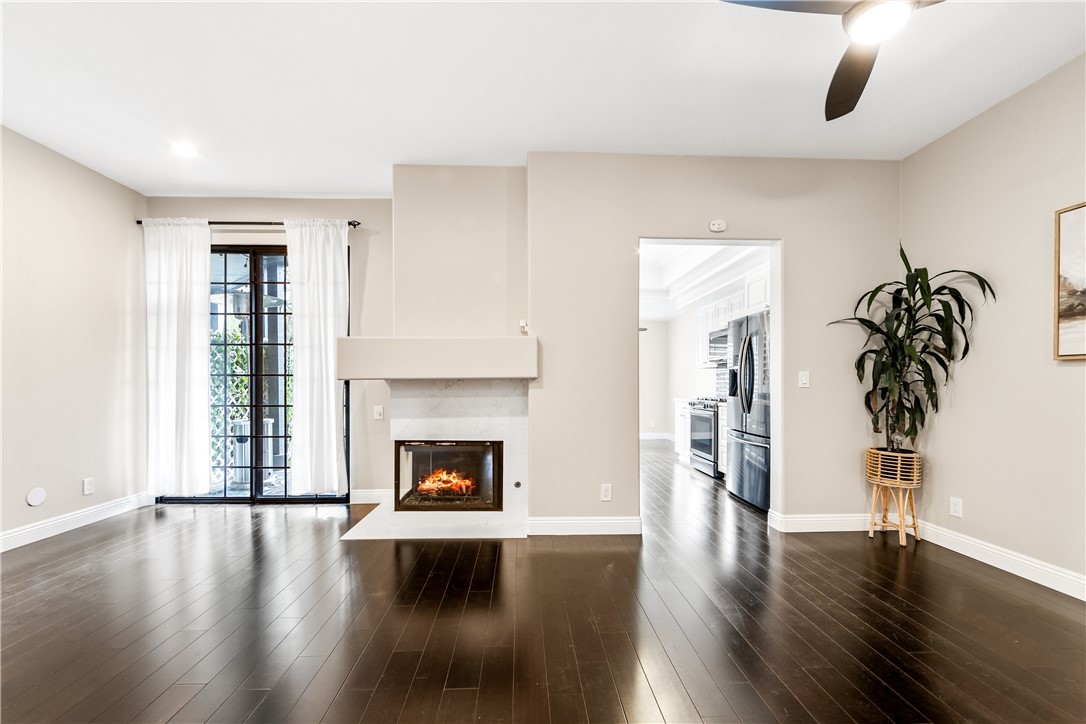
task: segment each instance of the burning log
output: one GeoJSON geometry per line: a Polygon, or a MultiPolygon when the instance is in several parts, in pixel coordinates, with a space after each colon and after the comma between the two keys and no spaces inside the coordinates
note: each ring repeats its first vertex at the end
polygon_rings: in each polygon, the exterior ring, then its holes
{"type": "Polygon", "coordinates": [[[443,468],[438,468],[434,472],[420,480],[416,488],[416,492],[421,495],[438,495],[451,493],[459,495],[470,495],[477,489],[474,479],[462,476],[457,470],[449,471],[443,468]]]}

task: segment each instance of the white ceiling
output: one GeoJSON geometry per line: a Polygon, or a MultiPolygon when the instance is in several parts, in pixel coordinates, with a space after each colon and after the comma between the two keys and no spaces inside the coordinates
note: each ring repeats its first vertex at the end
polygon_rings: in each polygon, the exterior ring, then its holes
{"type": "Polygon", "coordinates": [[[576,151],[833,158],[901,159],[1085,51],[1086,5],[1081,2],[950,1],[919,11],[902,34],[884,44],[867,90],[855,113],[828,124],[822,118],[825,90],[847,42],[838,17],[769,11],[706,0],[700,2],[320,3],[2,3],[2,123],[146,195],[390,197],[393,163],[523,165],[528,151],[576,151]],[[195,142],[201,156],[185,161],[168,150],[176,139],[195,142]]]}
{"type": "Polygon", "coordinates": [[[642,243],[639,248],[639,264],[640,280],[639,289],[644,290],[665,290],[677,280],[697,267],[722,250],[721,245],[661,244],[642,243]]]}

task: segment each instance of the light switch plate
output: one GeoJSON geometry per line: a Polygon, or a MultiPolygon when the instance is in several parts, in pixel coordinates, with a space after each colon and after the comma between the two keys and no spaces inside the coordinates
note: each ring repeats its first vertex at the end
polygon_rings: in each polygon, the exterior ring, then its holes
{"type": "Polygon", "coordinates": [[[384,409],[383,405],[375,405],[373,409],[373,420],[378,421],[384,420],[384,409]]]}
{"type": "Polygon", "coordinates": [[[810,375],[809,371],[799,371],[798,376],[798,386],[801,388],[810,388],[810,375]]]}

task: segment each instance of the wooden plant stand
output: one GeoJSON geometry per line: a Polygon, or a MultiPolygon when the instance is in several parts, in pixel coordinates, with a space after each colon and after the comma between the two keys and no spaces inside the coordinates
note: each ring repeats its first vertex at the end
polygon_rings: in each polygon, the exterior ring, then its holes
{"type": "Polygon", "coordinates": [[[913,491],[921,485],[921,458],[919,454],[906,450],[891,452],[883,448],[869,448],[866,452],[865,460],[866,478],[873,486],[869,533],[869,538],[873,538],[875,527],[879,525],[884,533],[889,527],[898,529],[900,547],[906,545],[906,531],[911,528],[917,541],[921,540],[916,516],[913,491]],[[888,518],[890,499],[893,500],[898,514],[896,523],[888,518]],[[881,520],[877,517],[881,506],[881,520]],[[907,520],[906,507],[908,512],[911,523],[907,520]]]}

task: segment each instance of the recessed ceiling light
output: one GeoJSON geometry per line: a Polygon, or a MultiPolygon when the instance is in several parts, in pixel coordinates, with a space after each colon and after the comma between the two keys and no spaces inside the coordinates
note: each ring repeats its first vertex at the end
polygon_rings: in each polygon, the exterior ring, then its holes
{"type": "Polygon", "coordinates": [[[854,42],[865,45],[871,45],[881,43],[902,29],[907,22],[915,6],[915,2],[903,0],[868,0],[852,7],[843,17],[844,30],[854,42]]]}
{"type": "Polygon", "coordinates": [[[194,144],[186,141],[176,141],[171,144],[171,150],[177,155],[183,158],[194,158],[199,155],[198,151],[194,144]]]}

